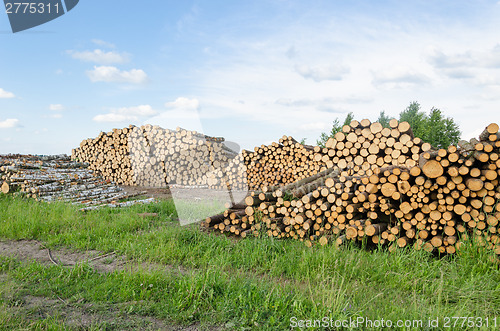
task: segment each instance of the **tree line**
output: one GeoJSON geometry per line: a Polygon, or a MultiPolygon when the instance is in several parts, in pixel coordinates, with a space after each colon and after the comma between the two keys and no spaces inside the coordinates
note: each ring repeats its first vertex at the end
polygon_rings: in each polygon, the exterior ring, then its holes
{"type": "MultiPolygon", "coordinates": [[[[456,145],[460,139],[461,132],[457,123],[450,117],[446,117],[440,109],[433,107],[428,114],[422,111],[419,103],[414,101],[404,110],[400,112],[398,120],[401,122],[405,121],[410,124],[415,136],[420,138],[424,141],[429,143],[436,148],[446,148],[451,145],[456,145]]],[[[322,132],[317,142],[318,146],[324,147],[327,140],[341,130],[344,125],[349,125],[354,118],[354,114],[350,111],[347,115],[344,121],[341,123],[337,117],[333,122],[332,129],[328,133],[322,132]]],[[[376,121],[380,123],[385,127],[389,127],[389,122],[392,118],[387,115],[385,111],[381,111],[376,121]]]]}

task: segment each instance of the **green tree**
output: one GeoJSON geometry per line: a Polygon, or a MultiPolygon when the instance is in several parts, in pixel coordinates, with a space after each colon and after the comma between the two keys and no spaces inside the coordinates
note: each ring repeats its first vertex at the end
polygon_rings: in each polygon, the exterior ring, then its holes
{"type": "Polygon", "coordinates": [[[451,145],[456,145],[460,139],[461,133],[458,124],[456,124],[452,118],[445,117],[439,109],[433,107],[428,115],[420,110],[420,104],[414,101],[402,112],[400,114],[399,122],[408,121],[415,136],[420,138],[424,141],[429,143],[436,148],[446,148],[451,145]]]}
{"type": "Polygon", "coordinates": [[[415,101],[410,103],[410,105],[403,111],[399,115],[399,121],[401,122],[405,121],[409,123],[415,135],[423,139],[421,136],[422,130],[424,129],[423,124],[427,116],[424,112],[420,111],[420,104],[415,101]]]}
{"type": "Polygon", "coordinates": [[[349,112],[344,120],[342,126],[340,123],[339,119],[337,118],[333,121],[332,130],[328,133],[321,133],[319,138],[317,141],[317,145],[321,147],[325,147],[325,145],[329,138],[335,136],[335,134],[341,131],[343,126],[345,125],[349,125],[354,118],[353,112],[349,112]]]}
{"type": "Polygon", "coordinates": [[[446,148],[451,145],[456,145],[460,138],[461,133],[457,124],[450,117],[446,118],[438,108],[432,108],[430,114],[422,121],[422,125],[418,134],[414,132],[415,135],[437,148],[446,148]]]}
{"type": "MultiPolygon", "coordinates": [[[[429,143],[436,148],[446,148],[451,145],[456,145],[460,139],[461,133],[458,125],[452,118],[444,116],[441,110],[433,107],[428,115],[422,111],[419,103],[413,100],[408,107],[399,114],[399,122],[408,121],[415,136],[420,138],[424,141],[429,143]]],[[[334,119],[331,131],[327,133],[321,133],[320,137],[317,141],[318,146],[324,147],[330,137],[334,137],[336,133],[341,131],[344,125],[349,125],[355,117],[351,111],[346,117],[342,125],[338,118],[334,119]]],[[[391,118],[385,114],[385,111],[381,111],[377,120],[380,123],[385,127],[389,127],[389,122],[391,118]]]]}
{"type": "Polygon", "coordinates": [[[386,111],[381,111],[377,120],[377,122],[381,123],[384,128],[390,128],[389,123],[391,119],[391,118],[386,115],[385,112],[386,111]]]}

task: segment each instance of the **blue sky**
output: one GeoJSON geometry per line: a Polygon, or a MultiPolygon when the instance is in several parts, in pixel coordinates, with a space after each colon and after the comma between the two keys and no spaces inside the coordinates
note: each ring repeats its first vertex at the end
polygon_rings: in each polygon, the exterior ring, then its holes
{"type": "Polygon", "coordinates": [[[435,106],[458,122],[465,138],[476,136],[491,122],[500,122],[500,1],[178,1],[82,0],[73,10],[53,21],[27,31],[12,34],[6,13],[0,16],[0,153],[68,153],[84,139],[113,128],[150,123],[173,129],[179,126],[226,138],[248,149],[274,141],[287,134],[314,144],[320,133],[329,129],[333,120],[352,111],[357,119],[376,119],[380,111],[396,117],[411,101],[418,101],[426,112],[435,106]]]}

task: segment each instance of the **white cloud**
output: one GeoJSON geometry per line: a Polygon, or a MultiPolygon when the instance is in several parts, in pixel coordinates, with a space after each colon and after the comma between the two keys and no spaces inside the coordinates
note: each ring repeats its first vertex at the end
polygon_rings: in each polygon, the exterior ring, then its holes
{"type": "Polygon", "coordinates": [[[92,39],[91,41],[95,44],[99,46],[105,47],[108,48],[115,48],[115,45],[111,43],[98,39],[92,39]]]}
{"type": "Polygon", "coordinates": [[[326,80],[342,80],[343,76],[349,72],[349,68],[342,66],[319,66],[313,67],[305,65],[298,65],[294,68],[300,75],[307,79],[309,78],[315,80],[313,81],[320,82],[326,80]]]}
{"type": "Polygon", "coordinates": [[[192,99],[187,98],[183,97],[179,97],[174,101],[165,103],[165,107],[169,109],[184,110],[195,110],[199,109],[199,102],[196,98],[192,99]]]}
{"type": "Polygon", "coordinates": [[[66,108],[61,104],[50,104],[49,107],[50,110],[53,111],[62,111],[66,108]]]}
{"type": "Polygon", "coordinates": [[[452,69],[444,69],[443,71],[449,78],[458,79],[468,79],[473,78],[476,76],[473,70],[462,68],[456,68],[452,69]]]}
{"type": "Polygon", "coordinates": [[[463,52],[459,52],[449,55],[439,49],[434,47],[430,49],[428,56],[428,61],[435,67],[439,69],[454,68],[485,68],[500,69],[500,45],[497,45],[490,49],[486,50],[467,50],[463,52]]]}
{"type": "Polygon", "coordinates": [[[0,121],[0,129],[2,129],[18,127],[20,126],[19,121],[18,119],[7,119],[3,121],[0,121]]]}
{"type": "Polygon", "coordinates": [[[116,82],[123,83],[142,84],[147,82],[148,78],[147,74],[143,70],[139,69],[132,69],[129,71],[122,71],[115,67],[111,66],[94,66],[94,69],[87,71],[87,75],[92,82],[116,82]]]}
{"type": "Polygon", "coordinates": [[[97,122],[137,122],[141,119],[139,118],[150,117],[155,115],[159,113],[153,109],[150,105],[138,105],[140,106],[126,107],[111,109],[108,114],[99,114],[92,119],[97,122]]]}
{"type": "Polygon", "coordinates": [[[427,60],[438,73],[452,79],[467,80],[467,83],[479,86],[500,85],[500,58],[500,44],[488,49],[485,48],[446,53],[435,47],[431,47],[427,54],[427,60]]]}
{"type": "Polygon", "coordinates": [[[0,88],[0,98],[13,98],[16,96],[11,92],[5,91],[4,89],[0,88]]]}
{"type": "Polygon", "coordinates": [[[453,56],[446,55],[445,53],[440,50],[433,48],[428,56],[428,60],[434,67],[439,68],[455,68],[469,65],[471,61],[471,53],[469,52],[464,53],[460,54],[457,54],[453,56]]]}
{"type": "Polygon", "coordinates": [[[120,64],[128,62],[131,56],[127,53],[120,53],[112,51],[103,51],[99,49],[96,49],[92,51],[67,51],[67,53],[71,55],[72,58],[80,60],[86,62],[92,62],[100,64],[120,64]]]}

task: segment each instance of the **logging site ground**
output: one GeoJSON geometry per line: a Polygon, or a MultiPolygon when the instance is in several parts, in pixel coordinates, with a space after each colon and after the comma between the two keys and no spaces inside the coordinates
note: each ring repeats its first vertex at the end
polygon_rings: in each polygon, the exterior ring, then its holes
{"type": "MultiPolygon", "coordinates": [[[[337,329],[333,323],[363,318],[365,323],[404,322],[398,329],[466,329],[456,323],[455,327],[445,328],[446,321],[453,326],[453,317],[474,317],[474,323],[482,322],[483,327],[472,327],[467,329],[496,330],[500,321],[500,271],[490,251],[479,245],[467,242],[458,254],[439,257],[422,250],[406,248],[389,251],[384,248],[365,249],[353,245],[340,248],[333,245],[306,247],[302,241],[278,240],[265,236],[241,240],[201,230],[198,224],[180,227],[172,200],[164,199],[156,203],[119,209],[106,208],[81,213],[73,205],[61,203],[47,204],[19,197],[1,195],[0,258],[0,330],[14,329],[175,330],[280,330],[328,319],[329,329],[337,329]]],[[[355,327],[351,324],[343,329],[376,329],[368,324],[361,324],[355,327]]],[[[317,324],[315,329],[325,329],[317,324]]]]}

